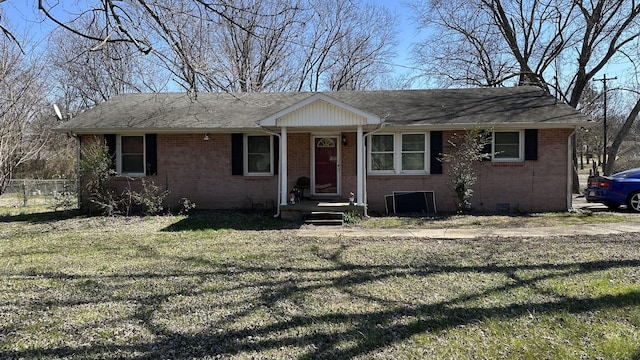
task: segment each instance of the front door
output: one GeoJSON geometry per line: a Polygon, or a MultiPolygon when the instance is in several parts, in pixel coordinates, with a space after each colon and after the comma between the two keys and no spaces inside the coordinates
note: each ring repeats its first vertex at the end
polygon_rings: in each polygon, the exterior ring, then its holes
{"type": "Polygon", "coordinates": [[[314,171],[313,176],[314,178],[312,182],[313,186],[312,193],[320,195],[337,195],[339,190],[338,187],[339,171],[338,137],[326,136],[328,137],[314,137],[314,171]]]}

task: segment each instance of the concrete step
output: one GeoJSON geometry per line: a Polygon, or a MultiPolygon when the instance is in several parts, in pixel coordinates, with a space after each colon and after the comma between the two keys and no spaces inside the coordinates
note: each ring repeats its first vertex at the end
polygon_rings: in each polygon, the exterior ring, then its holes
{"type": "Polygon", "coordinates": [[[318,226],[342,226],[344,222],[344,216],[342,212],[324,211],[314,211],[305,216],[305,224],[308,224],[318,226]]]}

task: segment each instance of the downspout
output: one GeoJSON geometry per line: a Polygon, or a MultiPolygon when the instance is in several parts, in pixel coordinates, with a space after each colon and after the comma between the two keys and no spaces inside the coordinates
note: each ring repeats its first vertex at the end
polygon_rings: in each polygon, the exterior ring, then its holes
{"type": "MultiPolygon", "coordinates": [[[[364,166],[363,189],[364,195],[363,208],[364,210],[363,215],[365,218],[369,218],[368,211],[368,203],[367,180],[367,170],[368,160],[367,162],[368,156],[365,150],[363,165],[364,166]]],[[[364,146],[367,142],[367,137],[374,134],[383,129],[385,124],[383,121],[378,128],[368,133],[363,136],[364,146]]]]}
{"type": "Polygon", "coordinates": [[[82,204],[82,200],[81,167],[81,141],[80,137],[74,134],[76,138],[76,143],[77,171],[76,187],[77,199],[77,205],[80,210],[82,204]]]}
{"type": "MultiPolygon", "coordinates": [[[[272,217],[278,218],[281,212],[280,203],[281,192],[280,179],[282,171],[282,161],[283,160],[279,159],[278,164],[278,172],[276,184],[277,184],[277,213],[272,217]]],[[[278,137],[279,141],[279,146],[282,147],[282,143],[281,134],[269,131],[261,127],[262,131],[268,134],[278,137]]],[[[280,149],[279,154],[281,158],[283,155],[281,149],[280,149]]]]}
{"type": "Polygon", "coordinates": [[[573,146],[572,139],[576,133],[578,127],[576,126],[573,131],[569,136],[567,146],[568,151],[567,158],[567,189],[566,187],[567,194],[566,205],[568,211],[573,209],[572,203],[573,177],[574,166],[573,161],[573,146]]]}

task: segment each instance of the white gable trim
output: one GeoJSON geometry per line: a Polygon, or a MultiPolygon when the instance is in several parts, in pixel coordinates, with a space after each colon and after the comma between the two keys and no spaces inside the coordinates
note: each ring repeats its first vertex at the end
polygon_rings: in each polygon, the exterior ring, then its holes
{"type": "MultiPolygon", "coordinates": [[[[321,100],[339,108],[354,114],[358,117],[364,118],[366,125],[374,125],[379,124],[383,121],[377,115],[370,114],[348,105],[334,99],[324,94],[318,93],[311,96],[306,99],[284,109],[268,117],[258,121],[258,125],[264,127],[273,127],[278,126],[278,120],[302,108],[321,100]]],[[[306,126],[317,126],[317,123],[310,123],[306,126]]],[[[361,123],[355,123],[351,125],[364,125],[361,123]]]]}

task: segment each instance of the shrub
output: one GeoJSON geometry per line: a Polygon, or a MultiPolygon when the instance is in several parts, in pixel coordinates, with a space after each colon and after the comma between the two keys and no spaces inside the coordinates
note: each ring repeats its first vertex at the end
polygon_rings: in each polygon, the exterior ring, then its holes
{"type": "Polygon", "coordinates": [[[474,163],[491,156],[484,151],[484,147],[490,144],[490,131],[474,128],[467,131],[462,135],[456,134],[448,141],[451,147],[451,151],[447,153],[442,154],[441,161],[447,164],[447,172],[450,179],[449,186],[455,196],[457,212],[463,212],[471,210],[471,204],[470,199],[473,195],[472,187],[475,183],[477,178],[473,168],[474,163]]]}
{"type": "Polygon", "coordinates": [[[151,181],[141,179],[141,192],[132,190],[130,178],[126,189],[119,193],[112,182],[115,172],[112,167],[113,159],[109,156],[106,145],[97,137],[85,145],[81,151],[80,174],[83,187],[83,207],[87,207],[87,211],[98,210],[102,215],[111,216],[117,214],[130,215],[139,211],[146,215],[154,215],[160,213],[163,209],[162,204],[169,192],[168,190],[163,191],[151,181]]]}
{"type": "Polygon", "coordinates": [[[178,214],[182,215],[186,215],[190,212],[196,208],[196,203],[193,202],[187,198],[182,198],[178,203],[179,208],[178,209],[178,214]]]}
{"type": "Polygon", "coordinates": [[[105,215],[114,215],[119,208],[119,200],[111,183],[111,177],[116,174],[112,167],[112,160],[108,153],[107,147],[97,136],[87,142],[83,147],[81,151],[80,172],[80,179],[82,186],[82,198],[83,204],[80,205],[90,212],[97,210],[105,215]]]}
{"type": "Polygon", "coordinates": [[[131,199],[130,203],[139,206],[142,213],[146,215],[155,215],[161,213],[163,209],[162,205],[164,200],[169,194],[169,190],[161,191],[159,187],[152,181],[141,179],[142,190],[139,192],[133,191],[130,187],[123,192],[125,196],[131,199]]]}

